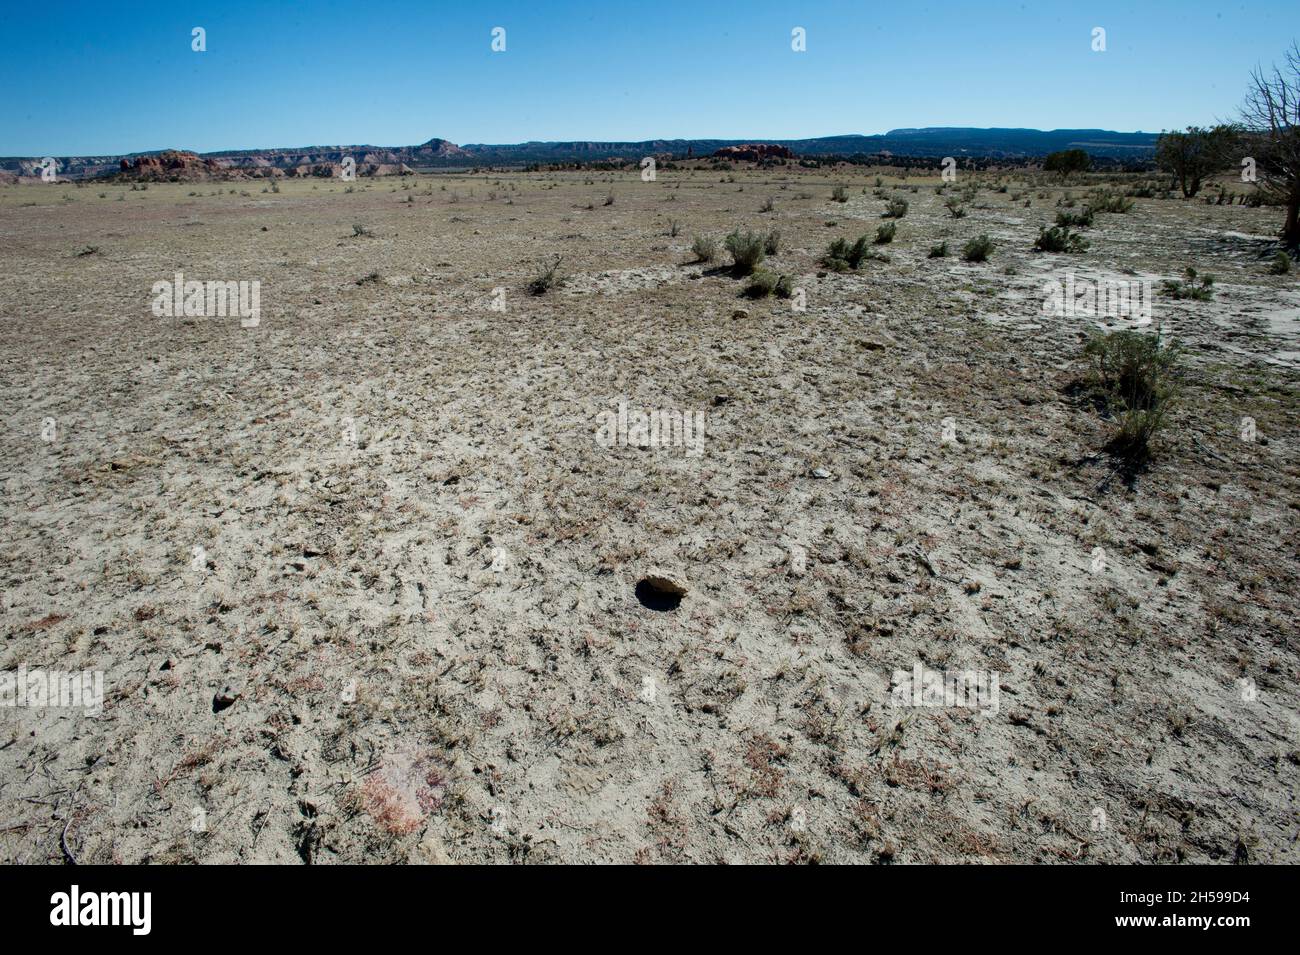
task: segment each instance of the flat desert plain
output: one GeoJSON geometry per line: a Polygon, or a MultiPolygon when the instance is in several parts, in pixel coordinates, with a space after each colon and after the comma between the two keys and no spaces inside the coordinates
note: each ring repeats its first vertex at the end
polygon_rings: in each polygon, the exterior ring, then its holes
{"type": "Polygon", "coordinates": [[[1038,229],[1100,187],[1122,194],[1141,179],[960,172],[956,184],[893,170],[789,168],[599,172],[431,173],[375,180],[131,184],[18,184],[0,188],[0,360],[3,616],[0,670],[102,674],[103,705],[0,708],[0,857],[9,862],[1300,862],[1297,565],[1300,285],[1267,268],[1282,210],[1139,196],[1127,213],[1098,213],[1080,255],[1033,252],[1038,229]],[[1104,451],[1116,425],[1085,391],[1087,335],[1128,322],[1044,310],[1046,282],[1148,280],[1155,289],[1150,327],[1183,346],[1176,401],[1145,469],[1128,468],[1104,451]],[[747,299],[726,258],[694,263],[692,240],[738,228],[781,234],[764,267],[788,275],[794,296],[747,299]],[[260,319],[156,316],[154,285],[183,280],[260,282],[260,319]],[[921,705],[898,688],[917,672],[992,675],[977,705],[921,705]],[[833,272],[820,263],[831,240],[871,235],[891,220],[898,235],[856,270],[833,272]],[[1216,276],[1211,299],[1176,299],[1160,289],[1190,266],[1216,276]],[[617,424],[654,412],[663,427],[649,445],[617,424]],[[996,244],[987,262],[963,262],[962,245],[982,233],[996,244]],[[530,295],[538,261],[557,257],[557,285],[530,295]],[[909,202],[902,219],[881,219],[894,197],[909,202]]]}

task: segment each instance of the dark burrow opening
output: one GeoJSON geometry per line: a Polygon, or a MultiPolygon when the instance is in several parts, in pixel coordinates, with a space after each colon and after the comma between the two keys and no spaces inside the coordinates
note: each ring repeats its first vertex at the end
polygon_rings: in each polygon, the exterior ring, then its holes
{"type": "Polygon", "coordinates": [[[634,593],[638,601],[646,608],[657,611],[671,611],[679,606],[685,593],[685,589],[669,580],[658,577],[645,577],[637,582],[634,593]]]}

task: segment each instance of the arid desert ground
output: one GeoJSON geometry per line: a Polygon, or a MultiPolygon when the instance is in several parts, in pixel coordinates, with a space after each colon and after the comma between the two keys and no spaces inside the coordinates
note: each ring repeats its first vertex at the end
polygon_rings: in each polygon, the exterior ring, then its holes
{"type": "Polygon", "coordinates": [[[1180,862],[1300,862],[1297,518],[1300,505],[1300,284],[1267,268],[1280,210],[1140,196],[1143,177],[960,172],[957,183],[889,169],[791,167],[601,172],[440,173],[378,179],[263,182],[23,184],[0,187],[0,473],[4,529],[1,668],[102,672],[103,706],[0,709],[0,858],[7,862],[1180,862]],[[1066,274],[1152,280],[1155,326],[1185,348],[1176,403],[1144,469],[1122,469],[1105,450],[1114,423],[1083,393],[1085,339],[1105,322],[1043,312],[1043,283],[1066,274]],[[789,276],[797,298],[746,298],[726,259],[695,263],[692,240],[741,228],[781,234],[767,267],[789,276]],[[152,286],[181,272],[188,281],[260,281],[261,319],[155,317],[152,286]],[[897,706],[897,674],[918,668],[996,673],[997,707],[897,706]],[[1082,255],[1033,252],[1038,229],[1097,189],[1139,192],[1129,212],[1097,214],[1082,255]],[[600,440],[620,406],[704,423],[697,447],[600,440]],[[841,274],[820,264],[831,240],[875,234],[890,198],[909,204],[882,256],[841,274]],[[1212,299],[1174,299],[1159,290],[1190,266],[1216,277],[1212,299]],[[635,590],[648,577],[685,589],[675,610],[645,607],[635,590]],[[963,262],[962,244],[983,233],[996,244],[987,262],[963,262]],[[530,295],[538,261],[559,256],[555,287],[530,295]]]}

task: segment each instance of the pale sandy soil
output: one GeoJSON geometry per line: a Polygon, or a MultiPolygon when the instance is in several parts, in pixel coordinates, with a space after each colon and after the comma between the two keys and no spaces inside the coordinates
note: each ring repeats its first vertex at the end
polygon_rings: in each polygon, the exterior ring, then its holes
{"type": "Polygon", "coordinates": [[[284,185],[277,195],[246,184],[0,188],[0,380],[4,595],[0,667],[103,671],[104,711],[0,708],[0,860],[24,862],[352,861],[1298,862],[1297,433],[1300,287],[1265,268],[1277,210],[1141,199],[1127,215],[1099,215],[1084,256],[1040,256],[1029,247],[1063,190],[1013,175],[1008,193],[981,190],[964,220],[947,218],[934,179],[884,183],[912,204],[884,261],[848,274],[824,273],[817,262],[830,239],[874,232],[884,206],[871,173],[662,172],[655,183],[629,174],[516,174],[284,185]],[[1042,282],[1056,273],[1173,278],[1188,264],[1218,276],[1212,302],[1157,300],[1156,320],[1189,349],[1182,398],[1149,470],[1127,484],[1101,452],[1111,425],[1074,389],[1089,321],[1042,315],[1042,282]],[[690,260],[691,237],[740,226],[780,229],[783,247],[771,263],[807,293],[807,308],[737,298],[744,283],[690,260]],[[233,318],[155,319],[150,286],[180,270],[197,280],[260,280],[263,317],[255,330],[233,318]],[[891,678],[915,666],[999,673],[999,710],[892,707],[891,678]],[[599,416],[619,405],[705,414],[704,453],[598,444],[599,416]],[[931,245],[988,232],[999,244],[988,264],[925,258],[931,245]],[[636,581],[654,572],[689,588],[677,610],[656,613],[633,597],[636,581]],[[566,284],[539,298],[526,294],[536,258],[556,252],[566,284]],[[1240,440],[1241,418],[1254,418],[1259,440],[1240,440]],[[848,203],[830,202],[834,182],[849,184],[848,203]]]}

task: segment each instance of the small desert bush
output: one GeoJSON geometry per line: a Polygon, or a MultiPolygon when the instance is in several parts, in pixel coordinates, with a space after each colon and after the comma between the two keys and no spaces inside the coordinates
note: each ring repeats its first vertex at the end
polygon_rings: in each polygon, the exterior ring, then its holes
{"type": "Polygon", "coordinates": [[[749,231],[742,233],[737,229],[728,235],[723,244],[732,257],[734,274],[741,276],[751,274],[763,260],[765,239],[762,235],[749,231]]]}
{"type": "Polygon", "coordinates": [[[831,199],[836,202],[845,203],[848,201],[848,195],[847,188],[843,185],[836,185],[833,190],[831,199]]]}
{"type": "Polygon", "coordinates": [[[764,239],[764,251],[767,256],[774,256],[778,254],[780,246],[780,231],[773,229],[767,233],[764,239]]]}
{"type": "Polygon", "coordinates": [[[670,221],[669,228],[669,233],[671,237],[677,237],[680,232],[680,222],[675,219],[670,221]]]}
{"type": "Polygon", "coordinates": [[[896,223],[892,221],[881,225],[877,229],[875,239],[875,244],[886,244],[890,243],[894,240],[897,229],[896,223]]]}
{"type": "Polygon", "coordinates": [[[970,240],[963,246],[962,257],[964,261],[974,263],[987,261],[994,248],[994,243],[987,234],[982,234],[970,240]]]}
{"type": "Polygon", "coordinates": [[[943,258],[949,256],[949,246],[947,241],[944,241],[930,248],[928,255],[929,258],[943,258]]]}
{"type": "Polygon", "coordinates": [[[904,217],[907,213],[909,208],[909,204],[907,200],[899,198],[893,198],[888,203],[885,211],[882,216],[886,218],[898,219],[904,217]]]}
{"type": "Polygon", "coordinates": [[[1079,212],[1073,212],[1063,211],[1058,213],[1056,217],[1056,224],[1063,228],[1079,228],[1092,227],[1094,220],[1094,210],[1090,206],[1079,212]]]}
{"type": "Polygon", "coordinates": [[[842,237],[831,242],[822,260],[822,264],[832,271],[840,272],[858,269],[862,262],[871,255],[867,236],[862,236],[852,243],[842,237]]]}
{"type": "Polygon", "coordinates": [[[562,256],[556,254],[551,260],[539,262],[535,276],[528,284],[528,291],[533,295],[541,295],[560,284],[561,280],[557,278],[558,268],[562,260],[562,256]]]}
{"type": "Polygon", "coordinates": [[[768,197],[760,208],[760,212],[766,213],[775,211],[774,199],[772,197],[768,197]]]}
{"type": "Polygon", "coordinates": [[[1162,284],[1162,290],[1171,297],[1177,299],[1188,299],[1202,301],[1210,300],[1213,296],[1214,276],[1209,274],[1198,275],[1197,269],[1189,266],[1185,271],[1183,280],[1165,280],[1162,284]]]}
{"type": "Polygon", "coordinates": [[[696,236],[692,243],[692,252],[696,257],[696,261],[703,263],[710,263],[716,260],[720,252],[718,243],[714,238],[706,236],[696,236]]]}
{"type": "Polygon", "coordinates": [[[363,225],[359,223],[353,223],[353,236],[358,237],[373,236],[373,232],[363,225]]]}
{"type": "Polygon", "coordinates": [[[789,298],[792,294],[792,283],[789,275],[779,274],[763,269],[759,269],[753,273],[751,280],[743,294],[748,297],[757,299],[769,297],[774,294],[781,298],[789,298]]]}
{"type": "Polygon", "coordinates": [[[1159,334],[1153,335],[1127,330],[1107,334],[1095,333],[1085,347],[1084,354],[1090,363],[1090,387],[1116,422],[1116,432],[1108,446],[1113,451],[1133,460],[1143,460],[1148,456],[1150,440],[1164,425],[1176,393],[1175,379],[1181,349],[1164,342],[1159,334]]]}
{"type": "Polygon", "coordinates": [[[1067,226],[1055,226],[1050,228],[1042,228],[1033,246],[1035,251],[1053,253],[1068,253],[1073,254],[1085,252],[1089,247],[1089,241],[1078,233],[1071,233],[1067,226]]]}
{"type": "Polygon", "coordinates": [[[1288,254],[1284,251],[1278,251],[1271,262],[1269,270],[1271,274],[1280,275],[1288,274],[1291,271],[1292,263],[1288,254]]]}
{"type": "Polygon", "coordinates": [[[1122,214],[1129,212],[1134,206],[1133,199],[1117,194],[1106,191],[1097,191],[1087,201],[1086,206],[1090,211],[1122,214]]]}
{"type": "Polygon", "coordinates": [[[960,200],[957,196],[948,196],[944,203],[945,207],[953,218],[960,218],[965,217],[967,213],[960,200]]]}

